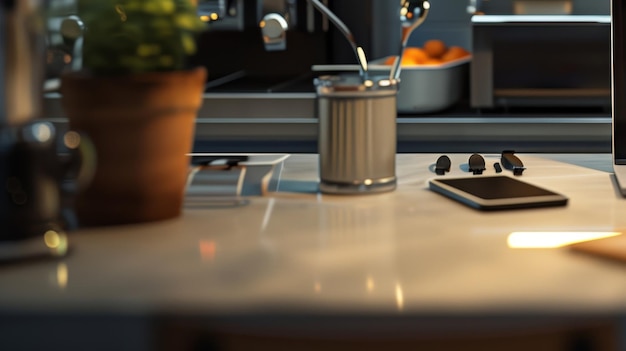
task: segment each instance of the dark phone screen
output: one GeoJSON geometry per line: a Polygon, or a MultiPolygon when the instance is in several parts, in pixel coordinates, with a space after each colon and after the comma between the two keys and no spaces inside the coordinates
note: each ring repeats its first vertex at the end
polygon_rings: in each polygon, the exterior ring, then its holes
{"type": "Polygon", "coordinates": [[[500,199],[558,195],[548,190],[540,188],[531,184],[505,176],[476,176],[478,177],[451,179],[437,179],[438,181],[480,198],[489,200],[500,199]]]}

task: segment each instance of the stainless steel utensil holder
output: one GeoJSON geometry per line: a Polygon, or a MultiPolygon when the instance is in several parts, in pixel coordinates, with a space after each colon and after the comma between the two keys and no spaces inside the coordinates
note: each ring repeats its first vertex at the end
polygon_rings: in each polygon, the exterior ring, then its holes
{"type": "Polygon", "coordinates": [[[316,79],[318,99],[319,136],[318,143],[320,179],[320,191],[324,193],[347,194],[373,193],[390,191],[396,189],[395,163],[397,134],[396,125],[396,108],[397,86],[396,82],[387,78],[367,81],[362,84],[358,75],[346,75],[344,76],[326,76],[316,79]]]}

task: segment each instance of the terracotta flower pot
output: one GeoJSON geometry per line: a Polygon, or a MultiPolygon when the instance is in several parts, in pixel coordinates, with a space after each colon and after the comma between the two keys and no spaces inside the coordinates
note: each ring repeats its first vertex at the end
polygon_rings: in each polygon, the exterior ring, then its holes
{"type": "Polygon", "coordinates": [[[124,224],[162,220],[179,216],[181,212],[189,164],[188,153],[192,150],[197,112],[202,103],[202,95],[207,74],[204,68],[187,71],[164,72],[114,77],[95,77],[77,73],[62,76],[62,105],[68,118],[71,129],[84,132],[91,138],[96,150],[96,169],[94,178],[88,187],[78,193],[75,203],[75,210],[81,226],[124,224]]]}

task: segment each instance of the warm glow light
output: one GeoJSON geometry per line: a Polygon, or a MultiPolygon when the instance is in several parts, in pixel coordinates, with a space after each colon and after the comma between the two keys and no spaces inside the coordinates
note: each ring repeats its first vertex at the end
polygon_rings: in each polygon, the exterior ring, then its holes
{"type": "Polygon", "coordinates": [[[266,26],[266,22],[265,21],[261,21],[259,24],[260,29],[261,28],[264,28],[266,26]]]}
{"type": "Polygon", "coordinates": [[[80,134],[74,131],[69,131],[64,135],[63,139],[64,143],[65,146],[71,149],[77,149],[80,145],[81,141],[81,137],[80,134]]]}
{"type": "Polygon", "coordinates": [[[619,232],[511,232],[507,239],[507,245],[511,248],[557,248],[580,242],[616,236],[622,234],[619,232]]]}
{"type": "Polygon", "coordinates": [[[216,13],[211,13],[210,15],[210,19],[213,21],[217,20],[219,19],[219,15],[216,13]]]}
{"type": "Polygon", "coordinates": [[[366,288],[368,292],[372,292],[374,290],[375,286],[374,279],[370,276],[368,276],[366,280],[366,288]]]}
{"type": "Polygon", "coordinates": [[[216,245],[214,241],[208,240],[200,240],[199,242],[199,246],[200,254],[202,261],[212,261],[215,259],[216,249],[216,245]]]}
{"type": "Polygon", "coordinates": [[[206,15],[202,15],[201,17],[200,15],[200,20],[204,22],[208,22],[210,21],[210,17],[206,15]]]}
{"type": "Polygon", "coordinates": [[[59,235],[56,231],[50,230],[44,234],[44,241],[47,247],[51,249],[56,249],[60,246],[61,242],[61,239],[59,235]]]}
{"type": "Polygon", "coordinates": [[[57,282],[58,286],[62,289],[65,289],[67,286],[69,274],[67,265],[64,263],[59,263],[57,266],[57,282]]]}
{"type": "Polygon", "coordinates": [[[404,306],[403,290],[399,283],[397,283],[395,288],[395,292],[396,302],[398,310],[403,310],[404,306]]]}
{"type": "Polygon", "coordinates": [[[50,249],[53,254],[58,256],[62,256],[66,254],[68,249],[68,244],[67,235],[63,232],[58,232],[54,230],[48,230],[43,237],[45,245],[50,249]]]}
{"type": "Polygon", "coordinates": [[[321,291],[321,283],[319,282],[315,282],[314,286],[314,290],[316,293],[320,293],[321,291]]]}

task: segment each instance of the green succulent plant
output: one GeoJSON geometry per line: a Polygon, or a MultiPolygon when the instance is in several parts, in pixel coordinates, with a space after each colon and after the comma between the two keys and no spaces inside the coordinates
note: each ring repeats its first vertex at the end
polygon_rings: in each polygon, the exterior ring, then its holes
{"type": "Polygon", "coordinates": [[[206,24],[198,18],[196,6],[189,0],[78,0],[79,15],[85,24],[83,51],[83,66],[94,74],[105,75],[115,75],[162,71],[180,70],[185,68],[186,59],[196,51],[195,35],[205,29],[206,24]]]}

